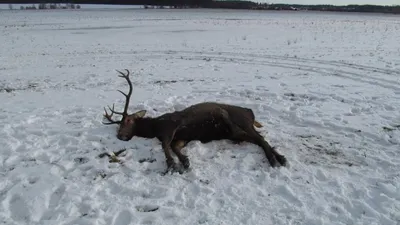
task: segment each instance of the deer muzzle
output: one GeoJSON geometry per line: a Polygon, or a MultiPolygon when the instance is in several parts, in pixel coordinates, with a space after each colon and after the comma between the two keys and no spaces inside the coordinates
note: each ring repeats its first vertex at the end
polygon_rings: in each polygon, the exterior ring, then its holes
{"type": "Polygon", "coordinates": [[[124,134],[118,133],[117,136],[118,139],[124,141],[129,141],[130,139],[130,137],[124,134]]]}

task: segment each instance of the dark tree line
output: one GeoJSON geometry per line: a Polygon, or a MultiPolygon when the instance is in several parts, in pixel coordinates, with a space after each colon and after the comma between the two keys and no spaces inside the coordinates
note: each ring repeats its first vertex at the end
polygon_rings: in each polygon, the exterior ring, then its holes
{"type": "Polygon", "coordinates": [[[393,13],[400,14],[400,6],[391,6],[369,5],[349,5],[345,6],[323,5],[311,5],[289,4],[272,4],[258,3],[248,0],[244,1],[238,0],[185,0],[0,0],[0,3],[15,4],[50,3],[62,3],[85,4],[105,4],[128,5],[143,5],[166,6],[182,6],[191,7],[214,8],[239,9],[269,10],[304,10],[327,11],[352,12],[366,12],[389,13],[393,13]]]}
{"type": "Polygon", "coordinates": [[[290,7],[291,7],[292,10],[294,8],[300,10],[305,10],[326,11],[330,11],[351,12],[369,12],[390,13],[399,13],[400,11],[400,6],[393,6],[371,5],[348,5],[344,6],[326,5],[289,5],[277,4],[273,4],[268,6],[268,8],[283,9],[290,7]]]}
{"type": "Polygon", "coordinates": [[[0,0],[0,3],[15,4],[21,4],[44,3],[63,3],[86,4],[105,4],[128,5],[159,5],[170,6],[179,5],[196,6],[200,7],[205,4],[208,4],[214,0],[0,0]]]}
{"type": "Polygon", "coordinates": [[[367,5],[349,5],[345,6],[325,5],[311,5],[289,4],[276,4],[256,3],[252,1],[229,0],[227,1],[212,1],[205,5],[206,7],[213,8],[220,8],[243,9],[266,10],[299,10],[322,11],[326,11],[349,12],[365,12],[388,13],[393,13],[400,14],[400,5],[396,6],[367,5]]]}
{"type": "Polygon", "coordinates": [[[208,8],[217,8],[236,9],[252,9],[258,6],[258,4],[254,2],[250,1],[232,0],[230,1],[209,1],[205,3],[203,3],[203,7],[208,8]]]}

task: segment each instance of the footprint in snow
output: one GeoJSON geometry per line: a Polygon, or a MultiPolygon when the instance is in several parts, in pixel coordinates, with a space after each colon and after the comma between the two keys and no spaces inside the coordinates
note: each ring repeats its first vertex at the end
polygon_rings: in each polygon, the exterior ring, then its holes
{"type": "Polygon", "coordinates": [[[126,225],[131,224],[132,220],[132,214],[131,212],[127,210],[122,210],[124,211],[119,212],[114,219],[113,224],[114,225],[126,225]]]}
{"type": "Polygon", "coordinates": [[[351,108],[350,112],[353,114],[359,114],[361,111],[361,109],[359,108],[351,108]]]}
{"type": "Polygon", "coordinates": [[[78,157],[74,159],[74,162],[78,164],[84,164],[90,161],[89,160],[87,157],[78,157]]]}
{"type": "Polygon", "coordinates": [[[61,199],[65,193],[66,188],[64,184],[62,184],[54,191],[50,197],[49,203],[48,206],[49,209],[53,209],[57,207],[58,206],[61,199]]]}
{"type": "Polygon", "coordinates": [[[159,206],[155,205],[139,205],[137,206],[136,207],[137,211],[142,212],[153,212],[158,210],[159,208],[159,206]]]}
{"type": "Polygon", "coordinates": [[[21,221],[19,220],[29,221],[30,219],[31,214],[29,209],[25,201],[22,197],[22,196],[16,194],[12,196],[9,202],[9,210],[11,213],[11,218],[13,218],[14,220],[21,221]]]}
{"type": "Polygon", "coordinates": [[[391,111],[395,111],[395,108],[393,106],[389,105],[384,105],[384,108],[385,110],[390,112],[391,111]]]}
{"type": "Polygon", "coordinates": [[[283,198],[281,199],[286,199],[290,204],[295,205],[302,208],[303,204],[295,194],[289,187],[282,185],[281,185],[277,188],[277,192],[275,192],[283,198]]]}
{"type": "Polygon", "coordinates": [[[213,210],[217,210],[216,211],[220,209],[225,205],[225,201],[221,198],[219,198],[211,200],[210,205],[210,206],[213,210]]]}
{"type": "Polygon", "coordinates": [[[56,210],[56,209],[59,205],[60,201],[64,195],[65,193],[65,189],[66,189],[64,184],[61,184],[51,195],[48,204],[48,210],[47,210],[42,214],[41,219],[42,220],[49,220],[58,216],[56,210]]]}

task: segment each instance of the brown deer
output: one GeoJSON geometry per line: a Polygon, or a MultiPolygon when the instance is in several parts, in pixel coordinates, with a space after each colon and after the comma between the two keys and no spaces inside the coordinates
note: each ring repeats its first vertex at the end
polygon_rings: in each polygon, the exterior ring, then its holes
{"type": "Polygon", "coordinates": [[[109,122],[102,124],[119,124],[119,129],[117,135],[118,140],[128,141],[134,136],[146,138],[157,138],[161,143],[166,157],[167,171],[183,173],[183,169],[176,164],[172,156],[173,151],[182,164],[184,169],[188,169],[190,165],[188,157],[181,153],[181,149],[185,147],[190,141],[198,140],[203,143],[205,143],[215,140],[220,140],[224,139],[233,141],[239,143],[244,141],[258,145],[263,149],[269,162],[272,167],[278,166],[278,163],[285,167],[287,163],[286,158],[280,154],[256,131],[254,127],[263,127],[260,123],[256,121],[252,109],[237,106],[212,102],[204,102],[193,105],[183,110],[164,114],[155,118],[145,117],[146,110],[142,110],[132,114],[128,114],[128,109],[130,98],[132,94],[132,84],[129,75],[129,69],[126,74],[117,70],[119,77],[125,78],[129,86],[129,90],[128,94],[118,90],[121,93],[126,97],[124,112],[116,112],[113,107],[107,107],[111,110],[111,114],[108,114],[106,108],[104,116],[109,122]],[[122,119],[116,121],[112,119],[113,114],[121,115],[122,119]]]}

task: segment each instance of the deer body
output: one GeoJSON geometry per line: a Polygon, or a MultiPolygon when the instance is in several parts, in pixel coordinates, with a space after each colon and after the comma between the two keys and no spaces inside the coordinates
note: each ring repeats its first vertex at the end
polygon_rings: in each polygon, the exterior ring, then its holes
{"type": "MultiPolygon", "coordinates": [[[[251,109],[211,102],[206,102],[193,105],[181,111],[176,111],[172,113],[167,113],[155,118],[147,118],[149,117],[141,118],[136,120],[136,128],[135,136],[151,138],[157,137],[161,142],[163,137],[163,132],[174,132],[173,141],[178,140],[188,142],[194,140],[198,140],[205,143],[215,140],[230,139],[232,135],[231,134],[230,128],[224,121],[220,119],[221,115],[220,112],[227,109],[231,109],[231,111],[226,111],[231,115],[235,115],[235,111],[241,110],[247,114],[245,118],[251,118],[254,122],[254,115],[251,109]]],[[[236,121],[240,122],[245,117],[238,117],[236,121]]],[[[246,122],[243,121],[242,124],[246,122]]]]}
{"type": "Polygon", "coordinates": [[[188,157],[182,154],[181,150],[188,142],[197,140],[204,143],[216,140],[231,140],[235,142],[241,142],[246,141],[260,146],[264,151],[271,166],[275,167],[278,163],[284,166],[286,165],[286,158],[269,145],[267,141],[255,130],[254,126],[261,127],[261,124],[256,121],[253,111],[251,109],[238,106],[213,102],[204,102],[193,105],[183,110],[167,113],[155,118],[148,117],[144,117],[146,111],[142,110],[133,114],[128,115],[127,110],[132,89],[131,83],[129,79],[129,73],[126,75],[118,71],[127,80],[130,87],[130,94],[124,94],[127,99],[124,113],[116,112],[110,108],[111,112],[124,116],[121,121],[115,121],[106,112],[105,117],[111,122],[106,124],[120,123],[117,138],[124,141],[128,141],[135,136],[146,138],[157,138],[161,143],[165,154],[168,170],[177,171],[182,172],[181,168],[175,163],[172,156],[172,151],[176,154],[185,169],[187,169],[190,165],[188,157]]]}

